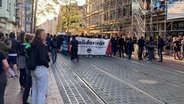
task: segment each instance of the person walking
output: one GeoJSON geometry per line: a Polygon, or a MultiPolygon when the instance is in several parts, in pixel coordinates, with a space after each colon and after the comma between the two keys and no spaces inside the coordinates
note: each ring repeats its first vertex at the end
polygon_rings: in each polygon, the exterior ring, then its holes
{"type": "Polygon", "coordinates": [[[172,41],[171,37],[167,37],[165,50],[166,51],[166,55],[170,55],[171,53],[171,51],[172,47],[171,49],[172,45],[172,41]]]}
{"type": "Polygon", "coordinates": [[[134,50],[134,44],[132,40],[132,38],[129,38],[126,45],[127,45],[127,48],[128,60],[131,60],[132,53],[134,50]]]}
{"type": "Polygon", "coordinates": [[[174,58],[175,60],[180,59],[180,55],[181,47],[181,41],[180,43],[179,38],[174,38],[173,46],[174,48],[174,58]]]}
{"type": "Polygon", "coordinates": [[[51,43],[51,50],[52,56],[51,54],[53,63],[55,63],[57,59],[57,54],[58,44],[58,40],[56,36],[57,35],[55,35],[52,40],[51,43]]]}
{"type": "Polygon", "coordinates": [[[137,46],[138,44],[138,60],[143,60],[142,55],[144,50],[145,42],[144,38],[142,36],[138,41],[137,46]]]}
{"type": "Polygon", "coordinates": [[[9,66],[9,65],[5,56],[3,52],[1,50],[0,53],[0,104],[4,104],[4,94],[7,83],[6,71],[7,72],[8,72],[9,66]]]}
{"type": "Polygon", "coordinates": [[[26,62],[25,51],[25,47],[26,47],[24,43],[25,39],[25,32],[22,32],[20,35],[20,40],[18,48],[18,56],[17,60],[19,68],[20,74],[19,81],[21,88],[20,89],[22,93],[25,87],[26,77],[26,62]]]}
{"type": "Polygon", "coordinates": [[[50,62],[48,51],[48,45],[46,44],[46,40],[47,36],[45,30],[41,29],[39,29],[36,31],[36,35],[31,45],[31,49],[33,53],[30,54],[35,54],[32,56],[34,56],[36,63],[35,63],[36,65],[31,67],[36,67],[31,70],[32,81],[32,104],[44,104],[45,102],[46,95],[48,87],[48,76],[49,60],[50,62]]]}
{"type": "Polygon", "coordinates": [[[114,57],[119,49],[118,45],[119,37],[120,36],[116,36],[114,42],[114,47],[115,45],[114,50],[114,57]]]}
{"type": "Polygon", "coordinates": [[[13,65],[14,75],[15,73],[14,78],[18,78],[17,67],[17,56],[18,46],[19,44],[17,40],[15,39],[16,37],[14,32],[11,32],[9,35],[10,39],[12,42],[12,46],[10,51],[9,52],[8,57],[9,55],[8,59],[8,63],[13,65]]]}
{"type": "Polygon", "coordinates": [[[79,61],[78,52],[78,46],[79,42],[76,40],[75,36],[72,37],[71,46],[71,60],[74,61],[72,60],[77,59],[77,63],[79,61]]]}
{"type": "Polygon", "coordinates": [[[115,37],[114,35],[111,35],[111,39],[112,47],[112,53],[114,53],[116,48],[115,37]]]}
{"type": "Polygon", "coordinates": [[[145,45],[145,52],[144,59],[147,59],[149,54],[148,55],[148,50],[149,40],[150,39],[146,38],[145,43],[144,47],[145,45]]]}
{"type": "MultiPolygon", "coordinates": [[[[29,104],[28,101],[28,99],[30,91],[32,85],[32,81],[31,72],[28,68],[29,67],[26,67],[26,78],[25,87],[23,95],[23,99],[22,100],[23,104],[29,104]]],[[[25,41],[24,45],[25,43],[25,52],[26,62],[26,66],[28,66],[29,63],[28,62],[30,59],[30,51],[31,47],[32,37],[30,35],[26,35],[25,41]]]]}
{"type": "Polygon", "coordinates": [[[184,57],[184,35],[183,37],[183,41],[182,39],[181,44],[182,56],[180,60],[182,60],[184,57]]]}
{"type": "Polygon", "coordinates": [[[162,37],[160,35],[158,38],[158,51],[159,61],[157,62],[162,62],[163,61],[163,57],[162,52],[164,48],[165,44],[165,43],[162,37]]]}
{"type": "Polygon", "coordinates": [[[148,53],[149,57],[148,61],[153,61],[154,57],[154,49],[155,45],[154,42],[153,37],[150,37],[150,39],[148,43],[148,53]]]}
{"type": "Polygon", "coordinates": [[[8,52],[11,50],[12,44],[11,40],[6,41],[8,42],[8,45],[5,44],[4,39],[4,35],[1,31],[0,33],[0,49],[3,53],[5,56],[7,60],[8,58],[8,52]]]}
{"type": "Polygon", "coordinates": [[[118,41],[119,53],[119,57],[123,57],[124,59],[125,55],[124,57],[125,49],[125,41],[123,36],[122,34],[118,41]]]}

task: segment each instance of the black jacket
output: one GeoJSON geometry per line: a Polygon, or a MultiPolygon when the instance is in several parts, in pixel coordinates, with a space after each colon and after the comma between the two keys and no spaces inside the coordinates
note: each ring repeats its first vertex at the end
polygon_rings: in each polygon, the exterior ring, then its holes
{"type": "Polygon", "coordinates": [[[48,51],[48,47],[43,44],[39,44],[37,48],[38,52],[38,66],[42,66],[42,65],[48,68],[49,66],[49,58],[48,51]]]}
{"type": "Polygon", "coordinates": [[[118,43],[119,46],[125,46],[125,40],[123,38],[119,38],[118,43]]]}
{"type": "Polygon", "coordinates": [[[141,48],[144,48],[145,42],[145,40],[143,39],[139,39],[137,44],[139,44],[137,45],[141,48]]]}
{"type": "Polygon", "coordinates": [[[48,68],[49,66],[49,61],[50,61],[48,53],[48,46],[46,46],[41,42],[33,42],[31,45],[31,47],[34,47],[36,52],[35,51],[36,55],[36,58],[37,66],[44,66],[48,68]]]}
{"type": "Polygon", "coordinates": [[[17,40],[13,39],[11,39],[12,43],[12,46],[10,52],[9,50],[9,54],[17,54],[19,45],[19,42],[17,40]]]}
{"type": "Polygon", "coordinates": [[[163,39],[161,38],[159,38],[158,41],[158,49],[163,49],[163,48],[165,45],[165,43],[163,39]]]}
{"type": "Polygon", "coordinates": [[[72,44],[71,50],[78,50],[78,46],[79,42],[75,39],[71,41],[71,46],[72,44]]]}

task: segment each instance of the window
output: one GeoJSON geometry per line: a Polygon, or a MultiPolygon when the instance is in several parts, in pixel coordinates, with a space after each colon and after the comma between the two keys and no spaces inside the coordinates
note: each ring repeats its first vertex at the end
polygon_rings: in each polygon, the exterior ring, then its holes
{"type": "Polygon", "coordinates": [[[122,14],[122,9],[120,7],[118,10],[117,16],[118,14],[118,19],[121,18],[122,14]]]}
{"type": "Polygon", "coordinates": [[[184,28],[184,22],[180,22],[182,23],[178,23],[178,28],[179,30],[183,30],[184,28]]]}
{"type": "Polygon", "coordinates": [[[0,7],[2,7],[2,0],[0,0],[0,7]]]}
{"type": "Polygon", "coordinates": [[[126,16],[127,10],[126,8],[127,7],[123,8],[123,16],[126,16]]]}
{"type": "Polygon", "coordinates": [[[173,30],[177,30],[178,26],[178,24],[176,23],[174,23],[172,28],[173,30]]]}

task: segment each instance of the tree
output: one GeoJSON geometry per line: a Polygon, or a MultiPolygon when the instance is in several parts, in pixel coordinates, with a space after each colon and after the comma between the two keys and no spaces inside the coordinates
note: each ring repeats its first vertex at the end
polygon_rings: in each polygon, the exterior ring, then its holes
{"type": "Polygon", "coordinates": [[[54,1],[59,4],[60,4],[60,11],[58,17],[57,31],[59,32],[62,31],[67,32],[67,34],[76,32],[77,31],[82,30],[81,24],[80,24],[82,20],[82,10],[80,6],[78,6],[77,2],[74,0],[62,0],[62,3],[61,1],[59,2],[58,0],[54,1]]]}
{"type": "Polygon", "coordinates": [[[44,1],[46,0],[33,0],[34,10],[33,16],[34,18],[34,27],[33,25],[34,29],[33,27],[34,31],[33,29],[34,33],[36,29],[37,20],[43,19],[43,17],[47,17],[47,15],[53,14],[53,15],[57,14],[55,10],[54,5],[47,2],[44,1]]]}

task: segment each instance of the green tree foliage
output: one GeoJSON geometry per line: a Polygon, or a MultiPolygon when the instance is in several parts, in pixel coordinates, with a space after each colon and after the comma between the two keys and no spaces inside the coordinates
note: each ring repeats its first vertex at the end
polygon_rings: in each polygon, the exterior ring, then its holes
{"type": "Polygon", "coordinates": [[[36,19],[40,20],[44,18],[47,18],[47,16],[53,14],[54,15],[58,14],[56,12],[56,10],[54,6],[55,5],[48,2],[45,2],[45,0],[34,0],[35,2],[34,6],[35,4],[35,11],[34,9],[35,15],[35,19],[36,19]]]}
{"type": "Polygon", "coordinates": [[[82,18],[82,11],[81,6],[80,8],[75,0],[60,0],[62,1],[55,0],[55,4],[56,3],[60,4],[60,9],[58,17],[57,31],[59,32],[64,31],[62,32],[75,33],[76,35],[76,32],[81,32],[82,28],[81,26],[82,18]]]}

